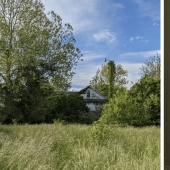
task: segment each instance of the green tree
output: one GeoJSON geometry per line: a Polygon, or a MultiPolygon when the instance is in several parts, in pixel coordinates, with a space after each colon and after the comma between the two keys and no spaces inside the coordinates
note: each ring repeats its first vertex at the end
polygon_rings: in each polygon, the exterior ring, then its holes
{"type": "Polygon", "coordinates": [[[48,122],[48,123],[53,121],[53,119],[58,119],[63,120],[67,122],[74,123],[92,123],[92,118],[90,117],[89,109],[86,105],[86,102],[84,101],[82,96],[79,95],[81,94],[76,93],[74,94],[69,94],[71,95],[63,94],[54,94],[48,97],[46,101],[46,102],[50,103],[48,104],[49,114],[46,115],[46,122],[48,122]],[[88,114],[89,116],[87,116],[88,114]]]}
{"type": "MultiPolygon", "coordinates": [[[[45,13],[43,4],[38,0],[31,0],[27,1],[23,0],[0,0],[0,76],[0,101],[1,105],[3,105],[0,110],[6,110],[6,112],[0,111],[3,113],[9,114],[10,120],[19,117],[14,113],[17,113],[19,108],[17,106],[21,100],[27,106],[27,101],[24,96],[26,94],[30,97],[37,97],[38,102],[38,97],[42,97],[41,93],[38,92],[43,84],[50,81],[52,86],[54,86],[57,90],[68,89],[73,75],[74,75],[72,68],[77,65],[78,60],[80,59],[82,55],[79,49],[74,47],[75,40],[72,31],[73,30],[70,24],[66,24],[63,26],[61,17],[56,14],[52,11],[47,14],[45,13]],[[31,90],[35,93],[33,96],[31,90]]],[[[35,100],[29,100],[33,102],[29,104],[30,107],[35,104],[35,100]]]]}
{"type": "Polygon", "coordinates": [[[109,101],[104,107],[102,111],[102,116],[96,124],[96,127],[101,126],[103,129],[103,125],[109,124],[116,125],[114,124],[121,125],[143,126],[154,125],[160,125],[160,75],[160,69],[159,65],[160,67],[160,61],[158,57],[156,61],[155,58],[151,58],[149,61],[145,62],[143,66],[142,65],[143,71],[143,73],[139,81],[136,83],[128,90],[124,88],[118,88],[115,92],[113,96],[109,101]]]}
{"type": "Polygon", "coordinates": [[[113,92],[115,81],[115,65],[114,61],[109,61],[108,64],[108,76],[109,88],[108,97],[111,98],[113,97],[113,92]]]}
{"type": "Polygon", "coordinates": [[[132,98],[133,103],[137,110],[136,109],[139,119],[138,123],[143,117],[147,117],[147,120],[145,120],[144,124],[149,125],[159,125],[160,123],[160,78],[154,78],[146,75],[146,76],[141,78],[139,82],[137,82],[134,86],[133,85],[129,91],[130,98],[132,98]]]}
{"type": "Polygon", "coordinates": [[[112,75],[109,73],[109,63],[107,64],[103,64],[101,67],[101,69],[98,69],[95,76],[94,76],[90,82],[91,87],[102,94],[103,95],[109,98],[109,84],[112,84],[111,88],[115,91],[120,88],[122,88],[126,85],[128,81],[127,80],[127,71],[122,68],[122,65],[118,64],[119,65],[115,65],[115,72],[114,69],[110,72],[113,72],[112,75]],[[113,82],[109,82],[109,78],[111,81],[113,82]]]}
{"type": "Polygon", "coordinates": [[[160,69],[161,65],[160,61],[160,57],[157,52],[157,56],[150,57],[150,59],[145,62],[141,69],[142,73],[143,76],[147,76],[146,75],[151,77],[154,78],[160,78],[160,69]]]}
{"type": "Polygon", "coordinates": [[[104,107],[102,111],[102,115],[98,123],[101,124],[124,125],[123,126],[129,125],[134,126],[160,125],[160,79],[154,79],[151,77],[148,76],[144,77],[129,90],[125,89],[118,89],[114,95],[104,107]]]}
{"type": "Polygon", "coordinates": [[[137,83],[133,85],[129,91],[130,98],[132,98],[133,103],[136,108],[137,108],[137,112],[139,116],[138,123],[138,125],[141,119],[142,121],[142,117],[147,117],[147,120],[142,124],[149,125],[160,125],[160,63],[160,57],[157,53],[157,55],[158,56],[150,57],[150,59],[145,62],[141,69],[142,73],[142,75],[140,79],[137,83]]]}

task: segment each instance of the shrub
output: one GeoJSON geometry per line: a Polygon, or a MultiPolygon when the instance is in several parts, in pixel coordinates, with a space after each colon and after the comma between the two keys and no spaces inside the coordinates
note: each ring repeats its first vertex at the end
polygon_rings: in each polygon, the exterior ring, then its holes
{"type": "Polygon", "coordinates": [[[87,108],[86,103],[83,99],[83,97],[76,93],[76,94],[69,95],[59,94],[52,95],[49,99],[48,97],[48,109],[49,114],[46,115],[46,122],[47,122],[51,123],[53,119],[58,119],[63,120],[67,122],[74,123],[91,123],[91,118],[90,116],[88,106],[87,108]]]}

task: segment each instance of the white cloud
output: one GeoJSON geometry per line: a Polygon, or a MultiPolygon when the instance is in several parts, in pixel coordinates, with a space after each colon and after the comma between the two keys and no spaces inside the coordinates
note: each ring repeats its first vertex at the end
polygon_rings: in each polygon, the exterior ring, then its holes
{"type": "Polygon", "coordinates": [[[131,42],[135,39],[132,37],[128,40],[131,42]]]}
{"type": "MultiPolygon", "coordinates": [[[[76,69],[76,73],[73,78],[72,81],[72,86],[71,90],[79,90],[89,85],[90,82],[95,75],[97,70],[98,69],[100,68],[104,61],[105,55],[98,54],[90,51],[83,51],[85,52],[81,52],[84,54],[83,59],[84,57],[84,61],[80,63],[79,64],[76,69]]],[[[116,63],[116,64],[120,64],[124,67],[122,68],[128,71],[128,78],[127,78],[129,82],[127,85],[128,90],[132,85],[131,82],[136,83],[140,78],[140,68],[142,67],[143,63],[139,63],[121,62],[116,63]]],[[[130,55],[126,53],[127,54],[121,54],[124,55],[130,55]]],[[[149,56],[149,51],[148,54],[149,56]]]]}
{"type": "Polygon", "coordinates": [[[91,64],[87,63],[89,64],[85,64],[78,67],[77,67],[76,71],[77,70],[75,75],[74,76],[72,81],[74,85],[85,86],[89,85],[90,80],[92,80],[92,78],[95,74],[98,68],[102,67],[101,66],[100,64],[91,64]]]}
{"type": "Polygon", "coordinates": [[[140,57],[148,58],[156,55],[157,53],[160,54],[160,50],[155,50],[151,51],[147,51],[133,52],[129,52],[121,54],[119,56],[124,58],[125,57],[135,57],[142,58],[140,57]]]}
{"type": "Polygon", "coordinates": [[[90,81],[91,81],[93,76],[95,76],[97,69],[101,67],[101,66],[104,61],[105,55],[95,53],[91,51],[82,51],[84,61],[79,63],[75,70],[72,70],[76,72],[72,80],[72,90],[79,90],[82,88],[77,88],[77,86],[83,88],[89,85],[90,81]]]}
{"type": "Polygon", "coordinates": [[[154,22],[153,25],[154,26],[158,26],[160,25],[154,22]]]}
{"type": "Polygon", "coordinates": [[[129,40],[129,42],[133,42],[135,40],[140,40],[145,42],[149,42],[149,40],[148,39],[143,37],[144,36],[134,36],[136,37],[131,37],[129,40]]]}
{"type": "Polygon", "coordinates": [[[135,38],[136,40],[139,39],[143,39],[143,36],[136,36],[135,38]]]}
{"type": "MultiPolygon", "coordinates": [[[[140,79],[141,75],[141,71],[140,69],[144,63],[143,62],[141,63],[137,62],[139,63],[122,62],[121,65],[122,65],[124,69],[128,71],[128,79],[129,83],[127,85],[128,89],[132,86],[131,82],[135,83],[140,79]]],[[[144,59],[146,62],[146,58],[147,59],[151,57],[156,56],[158,52],[158,55],[160,55],[160,50],[154,50],[152,51],[146,51],[134,52],[130,52],[124,53],[119,55],[119,57],[124,59],[129,60],[129,58],[134,59],[132,58],[144,59]]]]}
{"type": "Polygon", "coordinates": [[[141,16],[144,17],[149,17],[153,19],[151,20],[160,20],[160,6],[159,4],[154,2],[155,0],[150,1],[146,0],[130,0],[133,2],[139,5],[137,6],[139,7],[138,10],[139,11],[141,16]]]}
{"type": "Polygon", "coordinates": [[[107,29],[103,30],[95,34],[93,34],[94,39],[99,42],[103,42],[112,43],[116,41],[116,33],[112,32],[107,29]]]}
{"type": "MultiPolygon", "coordinates": [[[[101,68],[102,63],[103,65],[103,59],[107,56],[103,55],[94,53],[90,51],[85,51],[83,52],[84,56],[84,61],[78,65],[75,71],[76,71],[76,73],[73,78],[72,81],[72,86],[71,90],[76,90],[76,91],[80,90],[85,87],[88,86],[93,77],[95,76],[97,69],[101,68]]],[[[136,62],[138,63],[124,62],[118,62],[117,60],[116,64],[121,64],[123,68],[124,69],[128,71],[128,75],[127,80],[130,82],[126,85],[128,89],[140,79],[141,75],[141,71],[140,69],[144,63],[142,62],[143,63],[136,62]],[[133,83],[133,84],[131,83],[132,81],[133,83]]],[[[160,52],[159,50],[155,51],[147,51],[135,52],[131,52],[125,53],[120,55],[120,57],[137,57],[142,58],[140,57],[148,58],[152,56],[156,55],[156,53],[160,54],[160,52]]]]}
{"type": "Polygon", "coordinates": [[[101,54],[97,54],[93,52],[82,52],[83,56],[82,58],[84,61],[85,62],[89,62],[90,60],[90,62],[97,59],[103,59],[103,61],[106,56],[101,54]]]}
{"type": "Polygon", "coordinates": [[[89,29],[92,24],[92,22],[96,20],[96,18],[95,16],[98,12],[96,8],[97,2],[96,0],[90,1],[85,0],[81,1],[69,0],[60,0],[54,1],[56,0],[51,0],[45,1],[47,0],[42,0],[43,3],[48,11],[53,10],[59,15],[60,15],[63,21],[63,23],[69,23],[73,26],[74,32],[82,31],[85,29],[89,29]],[[91,15],[94,18],[89,19],[91,15]]]}
{"type": "Polygon", "coordinates": [[[119,63],[123,66],[123,69],[128,70],[128,73],[138,73],[140,71],[140,67],[144,64],[142,63],[135,63],[125,62],[121,62],[123,63],[119,63]]]}
{"type": "MultiPolygon", "coordinates": [[[[85,87],[88,86],[93,77],[95,76],[97,69],[101,68],[101,66],[103,63],[105,57],[107,57],[106,55],[98,54],[91,51],[82,51],[84,61],[79,63],[75,71],[76,73],[73,78],[72,81],[72,90],[80,90],[85,87]]],[[[127,62],[117,61],[116,64],[120,64],[124,67],[122,68],[128,71],[128,75],[127,79],[129,82],[127,85],[128,90],[132,85],[131,82],[135,83],[140,79],[141,75],[140,73],[141,73],[140,69],[144,63],[142,62],[143,63],[136,62],[138,63],[133,63],[127,62]]],[[[136,57],[140,58],[144,58],[146,59],[152,56],[155,56],[157,53],[160,54],[160,50],[154,50],[152,51],[148,51],[134,52],[130,52],[124,53],[119,55],[120,58],[132,58],[136,57]]]]}
{"type": "MultiPolygon", "coordinates": [[[[74,33],[92,30],[98,30],[105,27],[106,25],[108,26],[113,24],[112,19],[112,18],[113,17],[118,18],[119,17],[114,17],[118,14],[118,10],[122,9],[125,7],[120,3],[107,3],[102,1],[96,0],[90,0],[92,1],[86,0],[77,1],[75,0],[41,0],[45,7],[46,11],[47,12],[53,10],[59,15],[60,15],[63,20],[63,23],[69,23],[72,25],[74,33]],[[109,17],[105,18],[108,11],[112,11],[111,14],[112,12],[112,17],[109,17]]],[[[114,24],[116,25],[116,18],[114,24]]]]}
{"type": "Polygon", "coordinates": [[[124,67],[122,68],[128,71],[128,76],[127,78],[129,82],[128,82],[127,86],[128,90],[132,85],[131,81],[132,82],[133,82],[134,85],[140,78],[141,77],[140,72],[141,72],[140,69],[142,67],[143,63],[119,63],[124,67]]]}
{"type": "MultiPolygon", "coordinates": [[[[72,83],[73,81],[71,90],[80,90],[85,87],[89,85],[90,81],[91,79],[92,81],[92,77],[95,76],[97,69],[101,68],[101,63],[94,63],[88,64],[90,63],[85,63],[78,67],[76,73],[73,78],[72,83]]],[[[140,68],[142,67],[143,63],[121,63],[121,62],[117,64],[120,64],[124,67],[122,68],[128,71],[128,75],[127,80],[130,82],[125,86],[127,86],[128,90],[132,85],[132,83],[131,82],[136,83],[138,79],[139,80],[141,75],[140,74],[140,68]]]]}

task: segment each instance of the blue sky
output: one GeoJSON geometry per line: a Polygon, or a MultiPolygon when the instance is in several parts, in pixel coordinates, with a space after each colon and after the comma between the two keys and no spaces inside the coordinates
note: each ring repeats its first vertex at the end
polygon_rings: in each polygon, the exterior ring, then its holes
{"type": "Polygon", "coordinates": [[[73,31],[76,42],[75,46],[79,48],[82,52],[84,61],[80,61],[75,70],[75,74],[72,80],[72,90],[79,90],[87,86],[92,78],[95,74],[98,68],[101,68],[101,65],[104,64],[104,58],[115,61],[116,64],[121,64],[124,69],[128,71],[128,78],[129,82],[127,86],[129,88],[131,85],[131,80],[134,84],[140,77],[140,68],[149,57],[156,55],[156,52],[160,54],[160,0],[47,0],[41,0],[45,7],[46,11],[54,10],[62,19],[64,23],[69,23],[73,26],[73,31]]]}

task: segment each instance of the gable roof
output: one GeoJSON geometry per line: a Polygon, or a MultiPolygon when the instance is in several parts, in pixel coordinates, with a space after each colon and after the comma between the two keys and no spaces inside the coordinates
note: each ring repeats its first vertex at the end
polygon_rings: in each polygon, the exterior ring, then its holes
{"type": "Polygon", "coordinates": [[[88,86],[78,92],[80,94],[85,94],[87,89],[89,88],[92,89],[90,88],[92,87],[88,86]]]}
{"type": "Polygon", "coordinates": [[[83,89],[77,92],[73,92],[69,91],[65,92],[67,91],[58,92],[58,94],[64,94],[68,95],[75,94],[77,93],[81,95],[85,95],[87,90],[89,89],[100,96],[101,98],[96,99],[94,98],[85,98],[83,97],[86,102],[91,102],[104,103],[108,102],[108,99],[104,96],[99,93],[89,86],[88,86],[83,89]]]}
{"type": "MultiPolygon", "coordinates": [[[[108,99],[104,96],[99,93],[89,86],[86,87],[78,92],[80,94],[85,94],[88,89],[90,89],[94,92],[101,96],[103,99],[103,100],[107,100],[108,102],[108,99]]],[[[100,100],[102,100],[101,98],[100,100]]]]}

